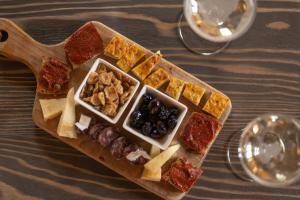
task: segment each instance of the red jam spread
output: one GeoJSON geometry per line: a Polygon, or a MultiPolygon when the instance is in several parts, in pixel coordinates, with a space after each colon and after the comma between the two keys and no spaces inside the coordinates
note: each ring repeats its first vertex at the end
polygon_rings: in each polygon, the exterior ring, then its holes
{"type": "Polygon", "coordinates": [[[176,188],[182,192],[187,192],[193,185],[196,181],[198,177],[202,174],[202,169],[198,168],[195,167],[184,158],[178,158],[176,162],[172,163],[171,167],[170,168],[166,173],[163,178],[164,181],[169,183],[176,188]]]}
{"type": "Polygon", "coordinates": [[[205,153],[205,151],[215,136],[216,132],[218,131],[221,126],[217,120],[203,113],[200,113],[194,112],[189,119],[181,135],[181,137],[184,143],[188,149],[200,154],[205,153]]]}
{"type": "Polygon", "coordinates": [[[87,61],[97,55],[103,52],[103,42],[97,30],[93,24],[94,23],[89,23],[77,31],[73,34],[65,45],[65,49],[67,56],[69,60],[72,64],[81,64],[87,61]]]}
{"type": "Polygon", "coordinates": [[[42,68],[39,74],[39,78],[38,82],[37,91],[42,94],[62,94],[67,93],[70,74],[70,68],[62,62],[58,60],[53,58],[48,58],[50,59],[44,60],[42,68]]]}

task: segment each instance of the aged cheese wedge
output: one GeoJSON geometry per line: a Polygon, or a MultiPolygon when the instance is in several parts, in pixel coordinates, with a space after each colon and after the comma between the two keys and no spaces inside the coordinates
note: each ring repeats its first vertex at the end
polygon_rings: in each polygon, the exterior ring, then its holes
{"type": "Polygon", "coordinates": [[[151,72],[155,66],[160,60],[162,56],[162,55],[159,50],[158,52],[148,58],[143,62],[134,68],[132,71],[140,80],[144,80],[151,72]]]}
{"type": "Polygon", "coordinates": [[[76,118],[75,113],[75,109],[74,92],[74,88],[71,88],[68,93],[67,96],[65,107],[62,114],[58,125],[57,132],[59,136],[71,138],[77,138],[77,135],[75,130],[75,126],[74,126],[76,118]]]}
{"type": "Polygon", "coordinates": [[[113,37],[107,46],[104,50],[104,54],[107,56],[111,57],[115,59],[119,59],[128,51],[129,47],[129,45],[127,41],[119,37],[115,37],[117,36],[113,37]]]}
{"type": "Polygon", "coordinates": [[[217,92],[213,92],[210,97],[208,101],[206,103],[203,109],[206,112],[210,114],[218,119],[220,118],[223,113],[229,102],[229,98],[228,97],[221,94],[217,92]]]}
{"type": "Polygon", "coordinates": [[[134,68],[134,66],[141,58],[145,56],[145,54],[144,50],[135,45],[131,45],[128,50],[121,58],[117,63],[117,64],[122,70],[126,72],[130,71],[133,66],[134,68]]]}
{"type": "Polygon", "coordinates": [[[162,68],[160,68],[146,78],[144,81],[144,83],[152,87],[157,89],[158,88],[160,87],[169,80],[169,75],[167,71],[162,68]]]}
{"type": "Polygon", "coordinates": [[[151,170],[145,168],[143,171],[141,178],[141,179],[145,180],[154,181],[160,181],[161,179],[161,170],[162,172],[161,168],[159,168],[156,170],[155,171],[151,170]]]}
{"type": "Polygon", "coordinates": [[[185,87],[185,89],[183,93],[183,96],[195,105],[198,106],[203,95],[204,95],[205,91],[205,89],[198,85],[197,84],[187,83],[185,87]]]}
{"type": "Polygon", "coordinates": [[[52,119],[60,115],[62,112],[65,106],[66,100],[66,98],[62,98],[58,99],[41,99],[39,100],[42,110],[43,116],[45,121],[52,119]]]}
{"type": "Polygon", "coordinates": [[[174,77],[172,77],[168,86],[166,90],[166,93],[173,98],[177,100],[179,99],[183,90],[185,83],[184,81],[174,77]]]}
{"type": "Polygon", "coordinates": [[[150,156],[153,158],[159,154],[160,152],[160,148],[155,145],[152,145],[150,151],[150,156]]]}
{"type": "Polygon", "coordinates": [[[151,160],[147,162],[144,166],[145,169],[150,169],[148,170],[155,171],[159,169],[157,168],[160,168],[173,156],[180,147],[180,144],[177,144],[170,147],[155,157],[151,160]]]}

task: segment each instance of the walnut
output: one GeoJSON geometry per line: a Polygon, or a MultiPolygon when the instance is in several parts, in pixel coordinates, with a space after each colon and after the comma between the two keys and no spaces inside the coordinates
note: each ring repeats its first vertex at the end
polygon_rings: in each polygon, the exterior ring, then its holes
{"type": "Polygon", "coordinates": [[[124,90],[120,80],[116,80],[114,83],[114,86],[118,94],[121,95],[123,94],[124,90]]]}
{"type": "Polygon", "coordinates": [[[105,72],[107,72],[107,68],[104,64],[100,64],[97,69],[96,72],[99,74],[105,72]]]}
{"type": "Polygon", "coordinates": [[[109,86],[105,88],[104,91],[106,98],[111,102],[112,102],[119,98],[118,94],[114,86],[109,86]]]}
{"type": "Polygon", "coordinates": [[[92,95],[94,96],[91,97],[91,101],[90,102],[95,106],[101,105],[99,104],[101,103],[99,97],[98,99],[98,94],[96,93],[92,95]]]}
{"type": "Polygon", "coordinates": [[[98,97],[100,101],[101,104],[104,105],[105,105],[105,96],[103,92],[99,92],[101,93],[98,93],[98,97]]]}
{"type": "Polygon", "coordinates": [[[87,80],[87,83],[90,84],[95,84],[98,80],[98,73],[96,72],[91,72],[87,80]]]}
{"type": "Polygon", "coordinates": [[[120,103],[121,105],[125,104],[128,99],[129,99],[131,92],[127,91],[123,93],[120,98],[120,103]]]}
{"type": "Polygon", "coordinates": [[[90,103],[91,99],[91,97],[87,97],[83,98],[83,101],[90,103]]]}
{"type": "Polygon", "coordinates": [[[103,113],[111,117],[115,117],[117,113],[117,110],[118,106],[116,104],[112,103],[107,103],[103,108],[103,113]]]}
{"type": "Polygon", "coordinates": [[[99,79],[99,80],[102,84],[107,85],[111,85],[112,80],[113,76],[113,73],[112,72],[106,73],[108,72],[104,72],[98,75],[99,79]]]}

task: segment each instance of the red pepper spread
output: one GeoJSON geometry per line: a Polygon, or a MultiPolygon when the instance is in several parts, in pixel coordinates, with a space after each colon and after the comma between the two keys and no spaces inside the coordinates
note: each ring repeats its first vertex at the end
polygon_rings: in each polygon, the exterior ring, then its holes
{"type": "Polygon", "coordinates": [[[65,49],[67,56],[69,60],[72,64],[81,64],[87,61],[97,55],[103,52],[103,42],[100,35],[95,27],[92,23],[89,23],[77,31],[73,34],[65,45],[65,49]]]}
{"type": "Polygon", "coordinates": [[[163,181],[170,183],[173,186],[182,192],[187,192],[193,185],[196,181],[198,177],[202,174],[202,169],[198,168],[195,167],[184,158],[179,158],[173,163],[172,164],[170,168],[165,174],[163,177],[163,181]]]}
{"type": "Polygon", "coordinates": [[[200,154],[205,152],[205,151],[210,143],[213,139],[214,138],[217,131],[221,126],[217,120],[203,113],[199,113],[195,112],[191,116],[186,125],[181,135],[182,139],[185,144],[187,148],[200,154]]]}
{"type": "Polygon", "coordinates": [[[58,60],[53,58],[48,58],[50,59],[44,60],[42,68],[39,74],[39,79],[37,89],[38,92],[42,94],[62,94],[67,93],[70,74],[70,68],[62,62],[58,60]]]}

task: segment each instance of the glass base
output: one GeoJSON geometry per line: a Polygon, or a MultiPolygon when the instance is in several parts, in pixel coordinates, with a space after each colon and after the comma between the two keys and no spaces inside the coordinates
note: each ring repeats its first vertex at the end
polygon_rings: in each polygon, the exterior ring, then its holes
{"type": "Polygon", "coordinates": [[[230,136],[230,137],[227,144],[227,150],[226,155],[228,167],[229,167],[235,176],[245,181],[248,181],[253,182],[254,180],[250,178],[249,177],[244,170],[240,161],[240,155],[239,142],[242,132],[242,130],[239,131],[235,132],[230,136]]]}
{"type": "Polygon", "coordinates": [[[191,52],[197,54],[207,56],[212,56],[222,52],[225,49],[229,46],[230,42],[221,43],[217,42],[210,42],[202,38],[192,31],[192,30],[188,25],[186,21],[184,21],[184,15],[182,11],[179,16],[178,21],[177,30],[178,36],[183,45],[191,52]],[[197,46],[197,47],[193,47],[193,46],[197,46]],[[199,47],[203,47],[201,48],[197,48],[199,47]]]}

